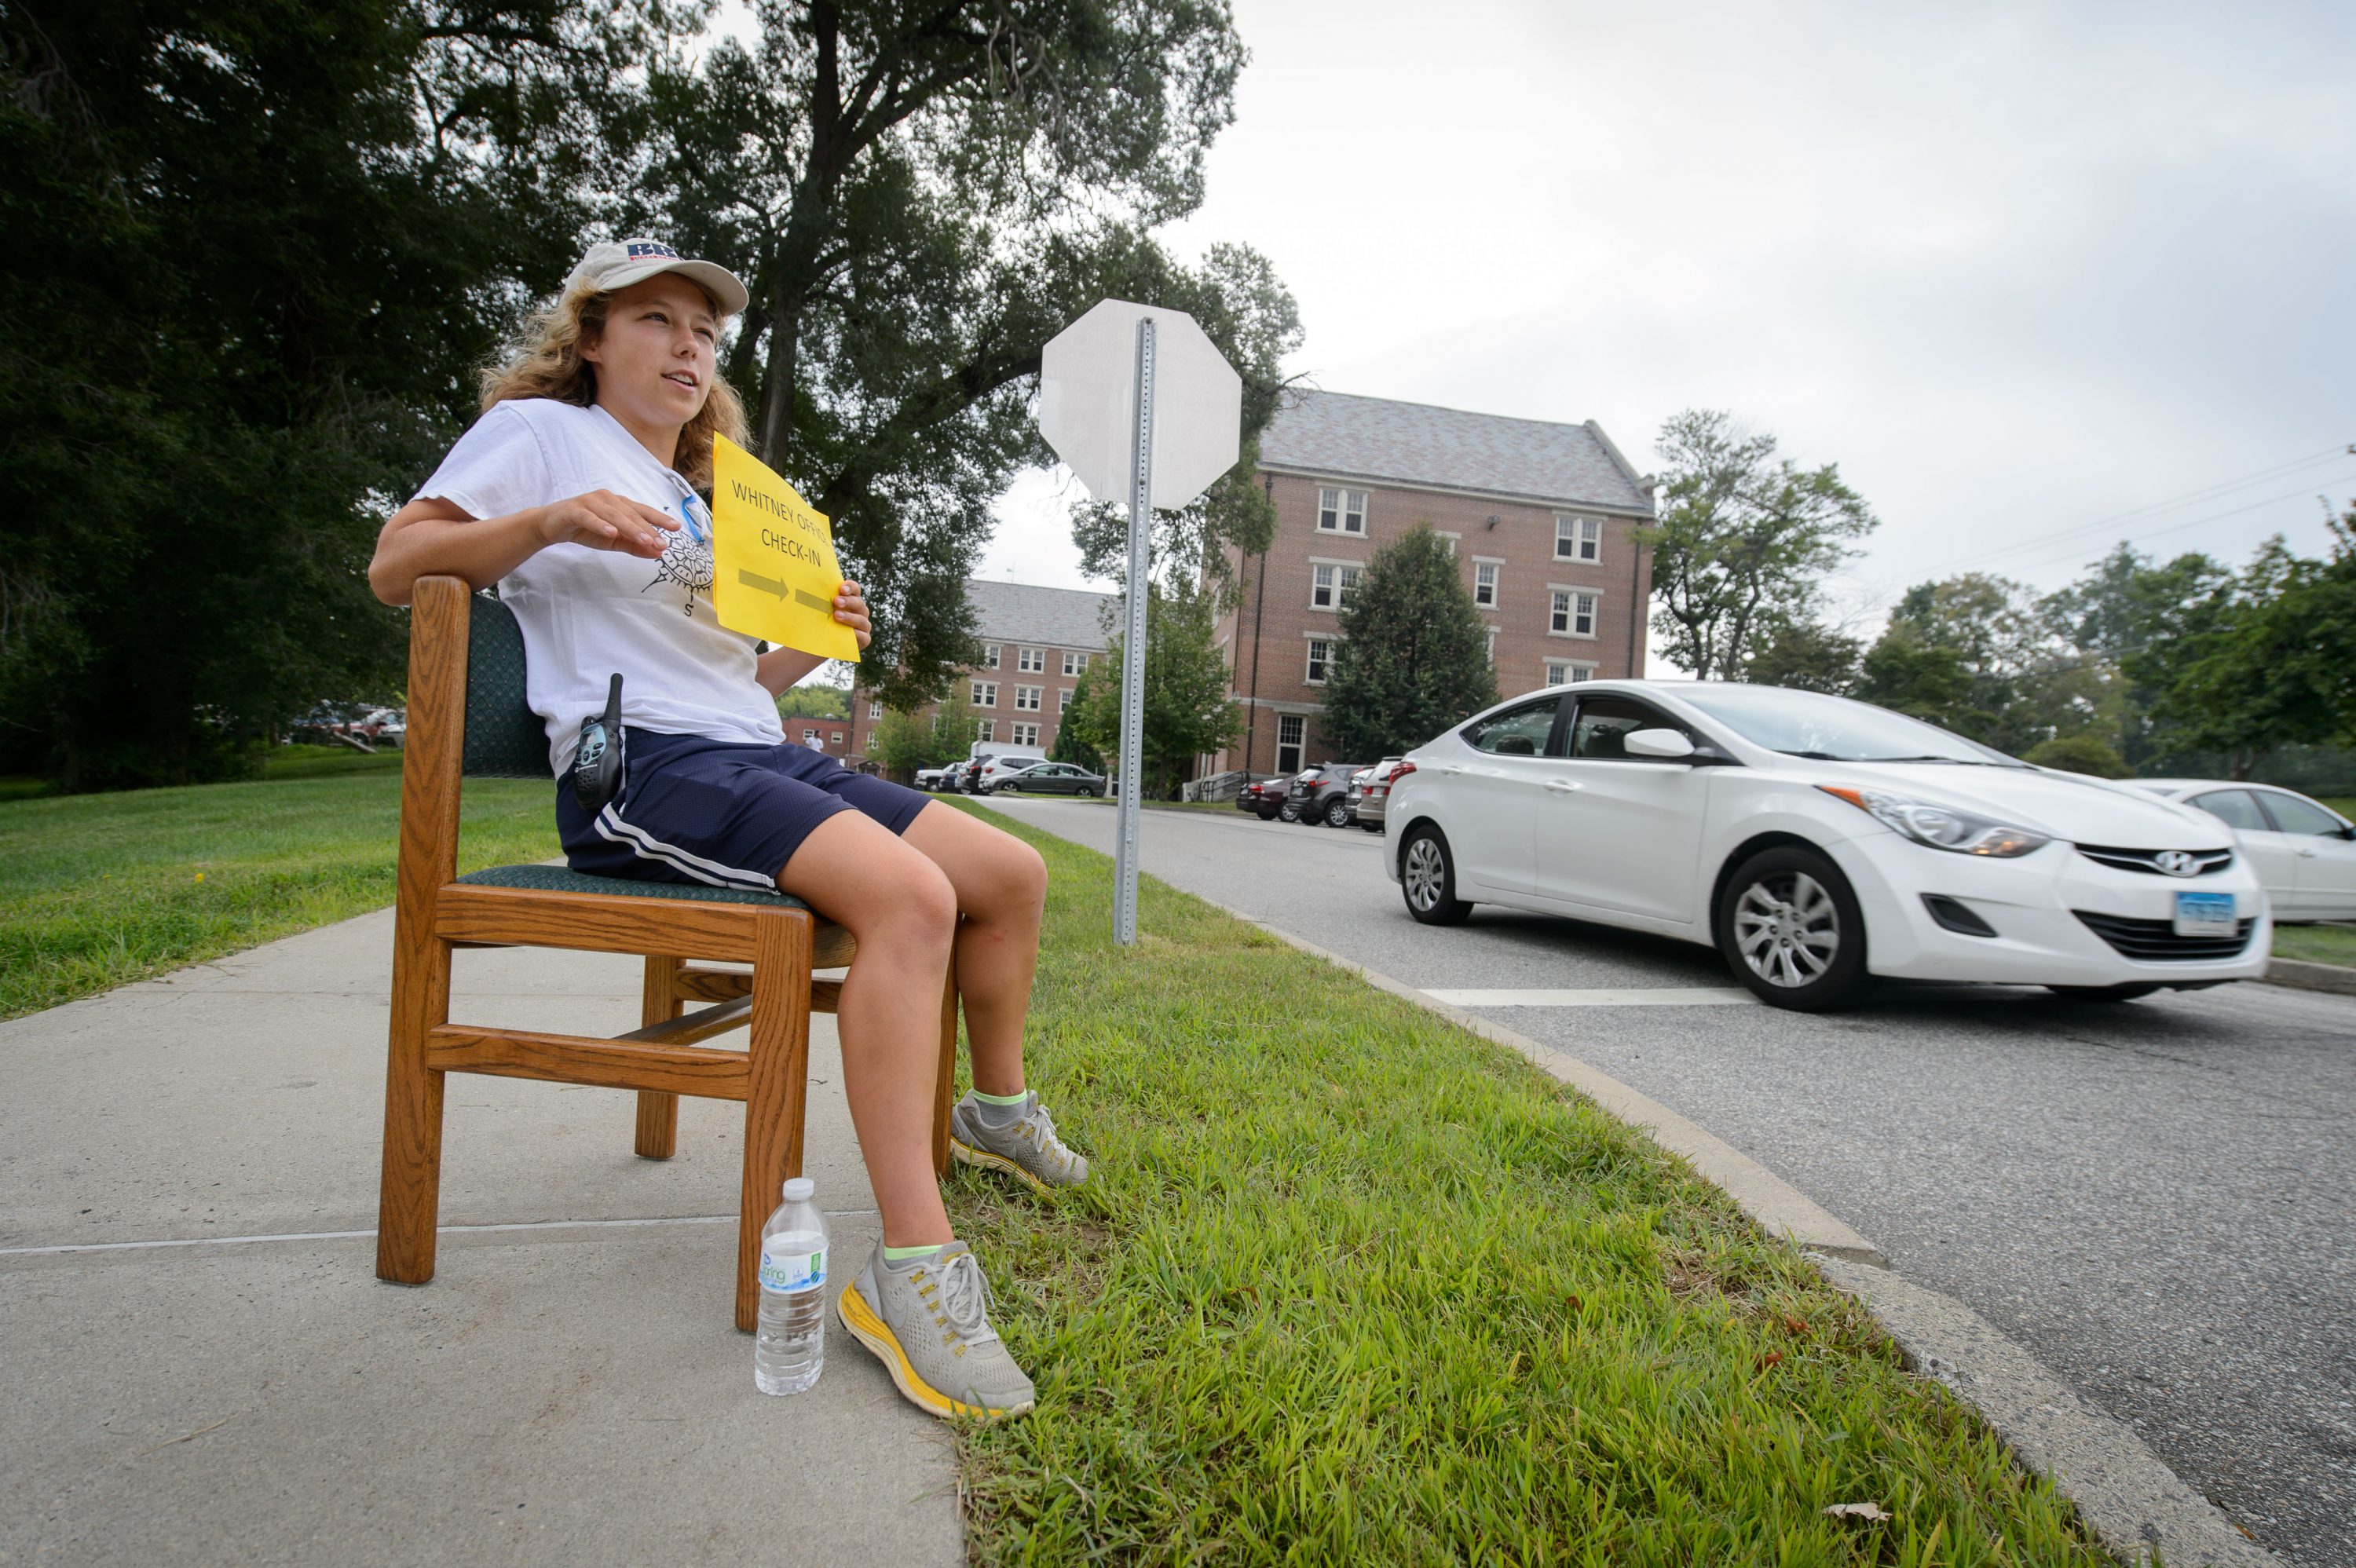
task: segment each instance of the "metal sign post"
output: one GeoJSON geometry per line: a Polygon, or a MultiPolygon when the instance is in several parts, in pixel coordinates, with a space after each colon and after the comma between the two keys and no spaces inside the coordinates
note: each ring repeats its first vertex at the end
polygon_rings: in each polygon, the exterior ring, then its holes
{"type": "Polygon", "coordinates": [[[1151,482],[1154,407],[1155,325],[1151,316],[1141,316],[1136,324],[1133,453],[1130,504],[1120,745],[1120,773],[1118,802],[1114,932],[1117,944],[1132,944],[1137,937],[1137,885],[1141,810],[1142,737],[1151,515],[1151,482]]]}
{"type": "Polygon", "coordinates": [[[1142,783],[1142,739],[1152,512],[1184,507],[1235,464],[1239,447],[1241,380],[1196,323],[1182,311],[1105,299],[1052,339],[1042,352],[1039,422],[1043,435],[1094,496],[1107,503],[1122,496],[1130,509],[1116,854],[1115,936],[1124,945],[1136,941],[1142,783]]]}

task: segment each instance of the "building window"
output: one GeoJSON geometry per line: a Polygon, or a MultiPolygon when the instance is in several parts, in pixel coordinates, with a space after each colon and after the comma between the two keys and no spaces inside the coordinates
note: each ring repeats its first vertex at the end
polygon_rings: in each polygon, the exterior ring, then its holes
{"type": "Polygon", "coordinates": [[[1042,707],[1042,688],[1033,686],[1017,686],[1014,689],[1014,708],[1019,711],[1040,711],[1042,707]]]}
{"type": "Polygon", "coordinates": [[[1494,650],[1500,628],[1493,625],[1486,628],[1486,654],[1488,661],[1494,669],[1495,662],[1494,650]]]}
{"type": "Polygon", "coordinates": [[[1602,524],[1600,518],[1560,516],[1556,518],[1557,528],[1555,552],[1556,559],[1592,563],[1600,561],[1602,524]]]}
{"type": "Polygon", "coordinates": [[[1455,532],[1437,532],[1436,537],[1442,541],[1446,553],[1451,560],[1455,558],[1461,536],[1455,532]]]}
{"type": "Polygon", "coordinates": [[[1473,597],[1477,607],[1493,608],[1497,607],[1501,562],[1476,560],[1474,571],[1473,597]]]}
{"type": "Polygon", "coordinates": [[[1058,709],[1059,714],[1069,709],[1076,693],[1074,688],[1064,688],[1060,691],[1058,709]]]}
{"type": "Polygon", "coordinates": [[[814,728],[805,728],[802,733],[804,745],[809,746],[816,746],[819,742],[819,731],[814,728]]]}
{"type": "Polygon", "coordinates": [[[1333,645],[1331,639],[1311,638],[1307,644],[1306,683],[1312,685],[1322,685],[1327,682],[1333,645]]]}
{"type": "Polygon", "coordinates": [[[883,717],[883,706],[880,701],[872,701],[868,706],[870,721],[878,720],[883,717]]]}
{"type": "Polygon", "coordinates": [[[1044,649],[1024,647],[1018,650],[1018,671],[1027,673],[1044,673],[1045,667],[1044,649]]]}
{"type": "Polygon", "coordinates": [[[998,685],[993,682],[972,681],[970,685],[969,703],[976,707],[994,707],[997,700],[998,685]]]}
{"type": "Polygon", "coordinates": [[[1545,685],[1550,687],[1580,683],[1595,677],[1597,666],[1591,663],[1548,659],[1546,663],[1545,685]]]}
{"type": "Polygon", "coordinates": [[[1040,727],[1036,722],[1018,722],[1011,726],[1011,743],[1020,745],[1038,745],[1040,727]]]}
{"type": "Polygon", "coordinates": [[[1363,536],[1365,531],[1366,493],[1333,487],[1320,487],[1317,530],[1363,536]]]}
{"type": "Polygon", "coordinates": [[[983,652],[982,667],[994,670],[1001,667],[1001,645],[993,643],[984,645],[983,652]]]}
{"type": "Polygon", "coordinates": [[[1597,594],[1556,587],[1552,592],[1550,631],[1553,635],[1589,637],[1596,636],[1597,594]]]}
{"type": "Polygon", "coordinates": [[[978,741],[995,742],[995,720],[986,719],[979,721],[977,738],[978,741]]]}
{"type": "Polygon", "coordinates": [[[1305,734],[1305,717],[1301,715],[1280,715],[1278,723],[1278,741],[1276,751],[1276,772],[1288,774],[1298,773],[1301,765],[1301,755],[1305,734]]]}
{"type": "Polygon", "coordinates": [[[1062,656],[1062,674],[1066,677],[1076,677],[1087,668],[1089,655],[1066,651],[1062,656]]]}
{"type": "Polygon", "coordinates": [[[1360,566],[1337,563],[1312,563],[1312,588],[1311,604],[1312,608],[1337,612],[1344,606],[1348,594],[1359,581],[1363,570],[1360,566]]]}
{"type": "Polygon", "coordinates": [[[844,742],[844,734],[841,731],[830,731],[830,742],[835,745],[840,746],[844,742]]]}

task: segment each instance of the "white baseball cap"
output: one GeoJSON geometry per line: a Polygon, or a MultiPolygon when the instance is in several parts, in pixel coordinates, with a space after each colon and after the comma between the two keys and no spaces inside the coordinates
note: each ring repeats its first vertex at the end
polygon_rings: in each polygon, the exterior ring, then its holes
{"type": "Polygon", "coordinates": [[[712,261],[682,258],[669,244],[649,238],[640,237],[593,245],[565,282],[564,292],[568,296],[577,292],[611,293],[666,272],[680,273],[704,288],[714,299],[723,315],[741,315],[749,304],[749,292],[734,273],[712,261]]]}

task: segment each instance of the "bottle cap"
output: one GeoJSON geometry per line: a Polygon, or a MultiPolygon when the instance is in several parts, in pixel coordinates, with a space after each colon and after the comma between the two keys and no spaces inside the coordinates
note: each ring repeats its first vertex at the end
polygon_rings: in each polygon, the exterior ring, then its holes
{"type": "Polygon", "coordinates": [[[787,1202],[803,1202],[810,1200],[815,1191],[814,1181],[808,1178],[793,1178],[783,1183],[783,1196],[787,1202]]]}

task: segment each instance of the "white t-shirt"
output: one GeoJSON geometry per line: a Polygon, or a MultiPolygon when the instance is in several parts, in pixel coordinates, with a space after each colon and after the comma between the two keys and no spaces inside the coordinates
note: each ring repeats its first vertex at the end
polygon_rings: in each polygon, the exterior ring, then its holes
{"type": "Polygon", "coordinates": [[[624,723],[651,731],[734,741],[782,743],[785,738],[773,699],[755,680],[755,640],[720,626],[709,598],[713,569],[706,528],[686,526],[687,481],[657,461],[606,410],[535,397],[498,402],[462,436],[417,494],[457,506],[477,520],[503,516],[604,488],[683,519],[659,560],[568,543],[541,549],[499,581],[499,597],[518,617],[526,649],[528,702],[547,725],[552,769],[560,777],[570,766],[582,719],[603,710],[611,674],[622,673],[624,723]]]}

